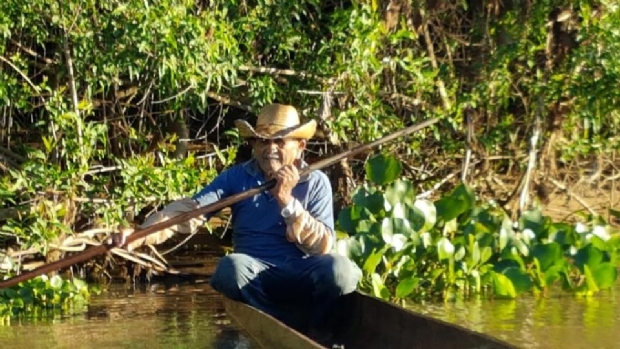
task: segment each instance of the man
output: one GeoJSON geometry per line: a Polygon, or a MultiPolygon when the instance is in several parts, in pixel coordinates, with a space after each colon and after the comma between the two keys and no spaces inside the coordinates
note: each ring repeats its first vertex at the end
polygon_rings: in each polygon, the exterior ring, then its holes
{"type": "MultiPolygon", "coordinates": [[[[297,110],[290,105],[272,104],[262,109],[257,118],[256,129],[241,119],[236,121],[240,136],[249,141],[253,150],[253,159],[226,169],[209,184],[191,198],[185,198],[174,202],[145,221],[144,227],[255,187],[273,178],[278,181],[273,189],[237,203],[231,206],[234,252],[221,259],[210,282],[213,288],[229,298],[247,303],[285,322],[288,314],[282,304],[307,305],[311,310],[309,335],[318,340],[322,334],[321,325],[338,296],[354,292],[361,277],[361,270],[346,257],[330,253],[336,239],[333,214],[331,185],[326,175],[318,170],[300,178],[300,170],[308,166],[301,158],[307,142],[315,133],[316,124],[313,120],[301,125],[297,110]]],[[[128,246],[130,250],[144,244],[159,244],[172,236],[175,232],[191,233],[209,217],[201,217],[135,241],[128,246]]]]}

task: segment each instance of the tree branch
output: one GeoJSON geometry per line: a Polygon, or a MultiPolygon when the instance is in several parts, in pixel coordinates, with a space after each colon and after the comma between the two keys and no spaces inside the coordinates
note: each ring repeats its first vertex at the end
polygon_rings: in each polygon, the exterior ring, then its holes
{"type": "MultiPolygon", "coordinates": [[[[420,14],[423,19],[423,25],[422,25],[424,37],[432,67],[436,70],[439,70],[436,58],[432,40],[430,35],[428,23],[428,19],[426,15],[426,11],[424,9],[420,9],[420,14]]],[[[451,103],[447,94],[444,82],[438,77],[437,84],[438,90],[443,102],[444,107],[447,111],[451,109],[451,103]]]]}
{"type": "Polygon", "coordinates": [[[73,61],[71,56],[70,49],[68,41],[68,34],[65,30],[64,36],[63,45],[66,62],[67,66],[73,105],[74,112],[76,116],[78,139],[78,144],[83,153],[85,153],[83,138],[82,122],[79,110],[79,104],[74,73],[73,68],[73,61]]]}

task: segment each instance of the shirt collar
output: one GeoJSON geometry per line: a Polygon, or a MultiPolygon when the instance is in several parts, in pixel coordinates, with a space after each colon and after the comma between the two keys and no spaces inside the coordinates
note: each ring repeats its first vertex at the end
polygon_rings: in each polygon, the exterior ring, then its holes
{"type": "MultiPolygon", "coordinates": [[[[242,162],[242,166],[246,171],[246,172],[255,178],[259,179],[264,180],[264,177],[257,161],[255,158],[253,158],[243,163],[242,162]]],[[[309,174],[300,178],[299,183],[301,183],[309,180],[310,177],[309,174]]],[[[302,170],[310,166],[306,162],[302,160],[301,168],[302,170]]]]}

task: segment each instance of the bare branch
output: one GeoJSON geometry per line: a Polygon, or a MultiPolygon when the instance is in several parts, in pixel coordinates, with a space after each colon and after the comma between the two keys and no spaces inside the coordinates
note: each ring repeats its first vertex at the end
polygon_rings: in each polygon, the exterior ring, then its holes
{"type": "MultiPolygon", "coordinates": [[[[420,13],[423,18],[423,23],[422,27],[427,49],[432,66],[435,70],[439,69],[436,56],[431,37],[429,30],[428,19],[426,13],[424,9],[420,9],[420,13]]],[[[437,82],[437,86],[445,108],[447,110],[451,110],[451,103],[448,96],[443,80],[438,78],[437,82]]]]}
{"type": "Polygon", "coordinates": [[[567,186],[552,178],[548,178],[548,181],[555,185],[557,188],[565,192],[569,197],[573,198],[578,202],[593,215],[597,215],[595,211],[589,206],[585,200],[570,190],[567,186]]]}
{"type": "Polygon", "coordinates": [[[312,78],[320,81],[321,82],[327,82],[327,79],[313,74],[301,71],[297,71],[292,69],[282,69],[267,67],[258,67],[243,65],[241,65],[238,69],[242,71],[247,71],[251,72],[268,74],[275,75],[298,76],[304,78],[309,77],[307,78],[312,78]]]}
{"type": "Polygon", "coordinates": [[[78,144],[83,153],[85,151],[84,146],[83,138],[82,121],[80,115],[78,98],[75,79],[73,68],[73,61],[71,55],[71,51],[69,45],[68,38],[68,34],[65,30],[64,36],[63,45],[66,62],[68,70],[68,74],[72,98],[73,107],[76,118],[78,138],[78,144]]]}
{"type": "Polygon", "coordinates": [[[0,61],[2,61],[9,65],[12,68],[33,88],[36,93],[37,91],[37,96],[42,100],[45,105],[46,101],[44,97],[40,94],[39,89],[30,79],[29,77],[10,61],[4,57],[5,56],[0,55],[0,61]]]}

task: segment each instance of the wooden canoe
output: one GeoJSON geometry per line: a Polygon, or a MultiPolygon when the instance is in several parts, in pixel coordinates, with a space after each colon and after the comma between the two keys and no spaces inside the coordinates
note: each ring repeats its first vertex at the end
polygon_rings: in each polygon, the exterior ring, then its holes
{"type": "MultiPolygon", "coordinates": [[[[477,332],[402,308],[396,305],[359,292],[355,292],[344,297],[334,310],[332,330],[335,338],[334,343],[345,349],[371,349],[375,348],[386,349],[422,348],[427,349],[443,348],[460,349],[500,349],[517,347],[487,335],[477,332]]],[[[225,299],[224,305],[229,316],[243,328],[264,348],[295,349],[312,349],[327,348],[313,341],[300,332],[269,315],[243,303],[225,299]]]]}

